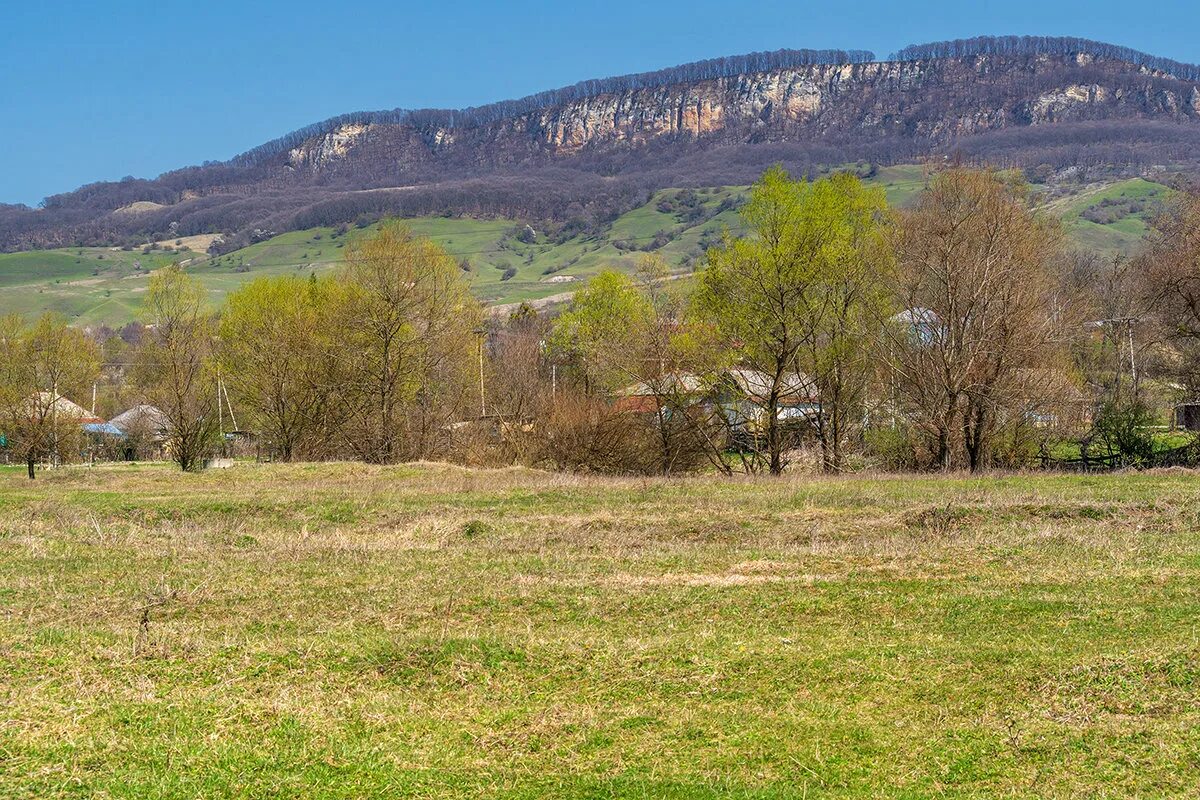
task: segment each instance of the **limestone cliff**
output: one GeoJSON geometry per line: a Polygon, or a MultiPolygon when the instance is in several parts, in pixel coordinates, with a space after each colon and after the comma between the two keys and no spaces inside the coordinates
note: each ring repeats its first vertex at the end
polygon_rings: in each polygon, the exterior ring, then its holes
{"type": "Polygon", "coordinates": [[[659,140],[736,142],[881,140],[896,136],[942,146],[965,136],[1020,126],[1042,126],[1090,120],[1145,119],[1200,122],[1200,85],[1147,68],[1079,53],[1073,56],[998,56],[806,66],[596,95],[477,126],[452,126],[411,123],[348,124],[306,141],[289,152],[287,164],[294,169],[331,170],[359,155],[367,159],[386,158],[409,164],[440,162],[497,165],[519,163],[529,158],[560,159],[591,151],[635,149],[659,140]]]}

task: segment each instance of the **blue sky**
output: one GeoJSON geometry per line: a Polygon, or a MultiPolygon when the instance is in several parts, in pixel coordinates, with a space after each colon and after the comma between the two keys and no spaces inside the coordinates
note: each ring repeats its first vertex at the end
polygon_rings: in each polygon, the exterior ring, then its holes
{"type": "Polygon", "coordinates": [[[0,122],[3,126],[0,202],[37,203],[42,197],[98,180],[153,176],[172,168],[230,156],[303,125],[348,111],[401,107],[460,107],[523,95],[589,78],[653,69],[702,58],[787,47],[870,49],[882,56],[907,44],[983,34],[1073,35],[1113,42],[1183,61],[1200,63],[1200,2],[1173,0],[1139,4],[1102,0],[1087,2],[1044,0],[893,0],[757,2],[694,0],[687,2],[528,2],[422,2],[363,0],[356,2],[178,2],[174,0],[75,2],[0,2],[0,122]]]}

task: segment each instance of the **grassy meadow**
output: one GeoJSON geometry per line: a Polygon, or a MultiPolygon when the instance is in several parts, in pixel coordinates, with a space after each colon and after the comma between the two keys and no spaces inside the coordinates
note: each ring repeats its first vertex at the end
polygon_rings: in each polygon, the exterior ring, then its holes
{"type": "MultiPolygon", "coordinates": [[[[715,241],[726,228],[737,233],[742,225],[733,207],[721,211],[722,204],[737,204],[749,187],[735,186],[695,189],[697,214],[691,216],[685,207],[663,212],[659,206],[678,197],[681,190],[667,189],[654,193],[647,203],[617,218],[601,234],[582,234],[555,241],[539,230],[530,242],[516,236],[526,224],[521,220],[427,217],[404,220],[416,233],[430,237],[467,264],[474,293],[485,302],[502,304],[536,300],[572,291],[606,266],[631,272],[660,234],[668,241],[654,250],[678,270],[702,258],[705,243],[715,241]]],[[[326,273],[342,263],[345,246],[378,228],[373,224],[363,229],[353,228],[339,237],[331,227],[286,232],[217,258],[209,258],[205,252],[207,237],[184,239],[190,250],[124,251],[118,248],[89,247],[0,254],[0,313],[18,312],[32,317],[49,310],[63,314],[76,323],[120,325],[138,318],[150,271],[179,261],[207,287],[214,305],[247,281],[261,275],[326,273]]],[[[884,187],[892,203],[909,203],[924,184],[924,170],[915,166],[883,167],[873,180],[884,187]]]]}
{"type": "Polygon", "coordinates": [[[0,797],[599,797],[672,798],[1196,796],[1200,789],[1200,484],[1191,471],[1077,476],[621,479],[427,465],[242,465],[192,476],[156,464],[63,468],[28,483],[14,467],[0,473],[0,797]]]}

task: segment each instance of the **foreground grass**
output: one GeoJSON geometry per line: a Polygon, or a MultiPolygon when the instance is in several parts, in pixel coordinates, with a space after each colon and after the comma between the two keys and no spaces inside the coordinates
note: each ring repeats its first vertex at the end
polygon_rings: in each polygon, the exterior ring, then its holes
{"type": "Polygon", "coordinates": [[[1197,477],[1187,472],[1090,477],[904,478],[769,481],[584,479],[519,470],[471,471],[442,466],[243,465],[197,477],[146,466],[64,470],[30,483],[11,470],[0,478],[0,797],[501,796],[505,797],[1194,796],[1200,788],[1200,600],[1197,477]]]}

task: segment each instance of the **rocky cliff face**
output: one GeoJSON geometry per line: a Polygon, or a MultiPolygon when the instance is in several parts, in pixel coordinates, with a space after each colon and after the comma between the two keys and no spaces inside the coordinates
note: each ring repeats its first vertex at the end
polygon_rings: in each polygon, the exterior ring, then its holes
{"type": "Polygon", "coordinates": [[[967,136],[1021,126],[1044,126],[1091,120],[1144,119],[1200,122],[1200,85],[1141,67],[1079,55],[1071,57],[982,57],[811,66],[599,95],[473,128],[378,124],[348,125],[308,141],[288,153],[287,167],[312,173],[333,170],[359,156],[369,160],[384,158],[411,165],[438,162],[490,165],[516,164],[529,159],[558,160],[585,153],[639,148],[660,140],[690,140],[710,142],[831,141],[913,139],[938,147],[967,136]]]}

